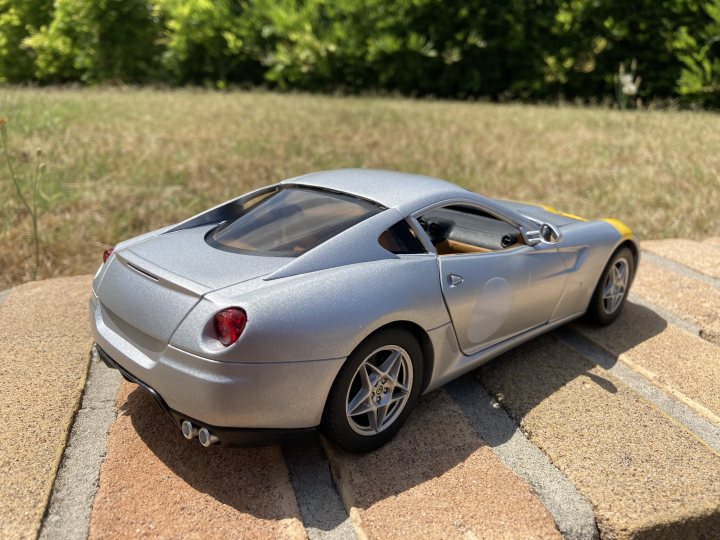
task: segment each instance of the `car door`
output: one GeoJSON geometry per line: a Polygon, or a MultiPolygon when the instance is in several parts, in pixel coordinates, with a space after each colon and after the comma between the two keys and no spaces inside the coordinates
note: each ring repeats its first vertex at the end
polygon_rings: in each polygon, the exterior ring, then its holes
{"type": "MultiPolygon", "coordinates": [[[[566,268],[556,246],[547,244],[531,246],[523,244],[519,229],[515,229],[520,243],[504,248],[486,249],[482,252],[442,254],[444,250],[438,249],[438,263],[442,292],[462,351],[467,355],[473,354],[487,347],[544,324],[549,321],[562,294],[566,280],[566,268]]],[[[503,223],[506,228],[510,225],[503,223]]]]}

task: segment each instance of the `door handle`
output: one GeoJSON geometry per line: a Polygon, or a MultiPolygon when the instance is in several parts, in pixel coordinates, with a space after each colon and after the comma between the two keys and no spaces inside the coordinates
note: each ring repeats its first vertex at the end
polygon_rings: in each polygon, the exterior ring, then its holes
{"type": "Polygon", "coordinates": [[[450,287],[454,287],[458,286],[463,283],[463,277],[455,274],[448,274],[448,279],[450,286],[450,287]]]}

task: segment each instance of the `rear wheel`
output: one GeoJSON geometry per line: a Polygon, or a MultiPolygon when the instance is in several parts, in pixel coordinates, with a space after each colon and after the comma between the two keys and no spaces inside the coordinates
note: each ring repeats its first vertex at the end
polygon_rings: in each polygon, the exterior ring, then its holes
{"type": "Polygon", "coordinates": [[[593,322],[600,325],[607,325],[613,322],[620,314],[625,304],[634,273],[634,257],[628,248],[624,247],[617,250],[609,262],[599,280],[587,311],[587,317],[593,322]]]}
{"type": "Polygon", "coordinates": [[[422,351],[414,336],[400,329],[390,329],[372,336],[362,343],[348,358],[334,382],[323,416],[321,429],[326,436],[344,450],[355,452],[365,452],[373,450],[388,442],[404,424],[417,400],[423,375],[422,351]]]}

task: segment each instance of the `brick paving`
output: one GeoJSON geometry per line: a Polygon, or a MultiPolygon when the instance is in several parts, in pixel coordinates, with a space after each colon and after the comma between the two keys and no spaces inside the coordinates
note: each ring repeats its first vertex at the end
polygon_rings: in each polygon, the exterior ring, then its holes
{"type": "MultiPolygon", "coordinates": [[[[493,424],[492,415],[504,415],[512,433],[503,436],[528,445],[590,503],[597,527],[566,528],[566,537],[588,538],[598,533],[604,538],[720,536],[720,456],[716,451],[720,427],[720,290],[717,286],[720,237],[701,242],[682,240],[648,242],[648,257],[642,261],[633,292],[636,298],[613,326],[597,329],[578,322],[505,354],[464,379],[463,407],[444,389],[425,396],[399,436],[383,449],[365,456],[350,455],[316,441],[301,452],[275,447],[256,449],[201,448],[196,441],[186,442],[141,389],[124,382],[117,397],[118,415],[105,440],[106,451],[88,525],[91,538],[173,537],[320,538],[443,537],[557,538],[562,505],[545,508],[542,501],[551,501],[541,476],[508,460],[503,438],[484,440],[473,425],[493,424]],[[473,384],[481,396],[496,396],[491,416],[487,402],[469,412],[473,384]],[[568,345],[568,335],[583,339],[600,353],[593,355],[568,345]],[[325,466],[335,484],[307,477],[325,466]],[[695,414],[702,419],[702,430],[685,422],[695,414]],[[313,455],[312,467],[298,462],[302,455],[313,455]],[[667,406],[659,407],[650,395],[659,395],[667,406]],[[303,524],[303,508],[311,522],[303,524]],[[328,516],[320,514],[326,500],[328,516]]],[[[31,538],[41,529],[55,475],[85,381],[90,343],[86,307],[90,276],[25,284],[0,297],[0,410],[9,434],[0,443],[0,537],[31,538]],[[40,312],[58,322],[50,329],[30,324],[40,312]]],[[[61,537],[62,512],[43,537],[61,537]]]]}

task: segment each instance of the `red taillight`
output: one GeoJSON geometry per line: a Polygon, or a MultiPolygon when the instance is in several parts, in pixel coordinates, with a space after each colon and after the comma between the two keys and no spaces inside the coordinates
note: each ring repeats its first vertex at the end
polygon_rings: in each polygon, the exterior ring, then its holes
{"type": "Polygon", "coordinates": [[[103,263],[105,263],[111,255],[113,252],[113,248],[107,248],[109,249],[105,249],[103,253],[103,263]]]}
{"type": "Polygon", "coordinates": [[[246,325],[247,317],[245,311],[239,308],[230,308],[218,313],[214,317],[214,327],[217,339],[226,347],[231,345],[238,340],[246,325]]]}

